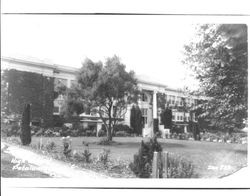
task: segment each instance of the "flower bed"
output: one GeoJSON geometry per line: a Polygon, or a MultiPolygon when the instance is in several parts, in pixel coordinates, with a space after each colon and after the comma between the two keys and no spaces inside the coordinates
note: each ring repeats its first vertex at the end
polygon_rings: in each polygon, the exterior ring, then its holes
{"type": "MultiPolygon", "coordinates": [[[[245,133],[234,133],[230,135],[223,133],[219,132],[217,133],[213,133],[205,132],[207,133],[202,133],[199,135],[200,141],[213,142],[227,143],[231,143],[246,144],[247,142],[247,134],[245,133]]],[[[192,133],[182,133],[176,134],[178,133],[173,133],[171,134],[166,134],[166,138],[169,139],[188,140],[194,140],[193,135],[192,133]]]]}
{"type": "MultiPolygon", "coordinates": [[[[45,143],[41,140],[36,144],[31,145],[23,148],[29,148],[37,153],[42,154],[57,160],[63,161],[82,168],[92,170],[97,172],[102,173],[108,176],[119,178],[134,178],[135,176],[129,167],[129,162],[124,160],[118,159],[110,159],[110,151],[107,149],[103,149],[97,156],[93,157],[91,152],[87,144],[83,142],[83,146],[82,150],[74,150],[74,146],[72,145],[70,137],[61,137],[62,145],[58,148],[54,142],[50,140],[45,143]]],[[[5,139],[10,143],[17,145],[21,144],[17,138],[10,138],[5,139]]]]}

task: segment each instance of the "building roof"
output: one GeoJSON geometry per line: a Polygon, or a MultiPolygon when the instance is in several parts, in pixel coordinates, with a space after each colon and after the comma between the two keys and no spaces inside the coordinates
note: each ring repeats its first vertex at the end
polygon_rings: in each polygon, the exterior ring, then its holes
{"type": "MultiPolygon", "coordinates": [[[[1,57],[1,61],[2,60],[12,63],[11,62],[17,63],[34,66],[38,67],[51,69],[55,72],[62,72],[72,74],[76,74],[79,70],[79,68],[72,67],[54,63],[50,60],[47,59],[43,60],[37,58],[31,57],[1,57]]],[[[171,91],[180,93],[184,93],[185,92],[181,89],[170,88],[169,86],[160,82],[156,81],[150,77],[145,75],[140,75],[136,74],[135,76],[137,79],[139,83],[155,86],[157,86],[163,88],[168,91],[171,91]]]]}

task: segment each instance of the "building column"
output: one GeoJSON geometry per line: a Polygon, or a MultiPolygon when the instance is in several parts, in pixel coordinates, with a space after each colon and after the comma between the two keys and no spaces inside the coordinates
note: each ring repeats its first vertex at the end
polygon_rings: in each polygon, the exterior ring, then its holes
{"type": "Polygon", "coordinates": [[[153,133],[154,135],[157,131],[158,133],[159,128],[158,127],[159,122],[158,121],[158,117],[157,112],[158,114],[157,107],[157,91],[154,91],[153,94],[153,133]]]}
{"type": "Polygon", "coordinates": [[[184,133],[187,133],[187,125],[184,125],[184,133]]]}
{"type": "Polygon", "coordinates": [[[97,122],[97,134],[96,132],[97,135],[96,136],[98,137],[99,132],[102,128],[102,122],[97,122]]]}

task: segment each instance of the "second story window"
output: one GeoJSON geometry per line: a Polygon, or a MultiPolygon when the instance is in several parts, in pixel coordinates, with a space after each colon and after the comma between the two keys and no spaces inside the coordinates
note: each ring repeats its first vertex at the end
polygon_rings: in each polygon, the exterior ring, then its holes
{"type": "Polygon", "coordinates": [[[141,109],[142,113],[142,118],[144,127],[148,122],[147,121],[147,111],[149,111],[145,108],[143,108],[141,109]]]}
{"type": "Polygon", "coordinates": [[[146,93],[142,93],[142,100],[143,102],[147,102],[148,101],[146,93]]]}

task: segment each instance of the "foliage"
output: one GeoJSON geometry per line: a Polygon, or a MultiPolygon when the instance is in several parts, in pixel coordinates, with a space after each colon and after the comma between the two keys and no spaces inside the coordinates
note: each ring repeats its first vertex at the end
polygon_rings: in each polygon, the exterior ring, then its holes
{"type": "Polygon", "coordinates": [[[54,99],[53,95],[54,89],[54,78],[50,77],[46,77],[41,74],[15,70],[16,69],[4,70],[1,76],[1,104],[2,112],[8,114],[22,115],[23,108],[26,103],[30,103],[31,105],[32,119],[30,120],[37,119],[41,119],[42,125],[46,127],[51,125],[53,118],[53,103],[54,99]]]}
{"type": "Polygon", "coordinates": [[[248,65],[247,60],[248,58],[247,25],[243,24],[223,24],[221,25],[200,25],[197,29],[197,35],[193,41],[184,47],[185,49],[185,56],[184,63],[191,67],[200,83],[199,94],[208,97],[207,101],[199,106],[204,109],[204,113],[200,116],[208,117],[213,125],[225,130],[236,130],[244,127],[243,120],[247,118],[248,98],[248,65]]]}
{"type": "Polygon", "coordinates": [[[157,118],[158,119],[153,119],[153,130],[155,134],[160,134],[159,129],[159,119],[157,118]]]}
{"type": "Polygon", "coordinates": [[[132,129],[127,125],[122,124],[118,124],[114,126],[114,128],[113,132],[116,133],[122,131],[129,134],[130,133],[132,133],[132,129]]]}
{"type": "Polygon", "coordinates": [[[144,178],[149,178],[151,175],[152,171],[152,167],[153,155],[156,150],[156,152],[160,152],[162,151],[162,147],[160,145],[157,141],[157,139],[156,137],[152,139],[150,139],[150,141],[145,143],[142,141],[137,155],[136,153],[134,156],[134,161],[129,165],[131,169],[137,177],[144,178]]]}
{"type": "Polygon", "coordinates": [[[97,143],[100,145],[110,145],[114,142],[111,141],[107,138],[101,138],[101,140],[97,143]]]}
{"type": "Polygon", "coordinates": [[[197,173],[196,175],[194,171],[194,167],[193,163],[180,157],[175,155],[176,156],[170,155],[167,160],[168,160],[168,175],[167,173],[168,178],[192,178],[197,177],[197,173]]]}
{"type": "Polygon", "coordinates": [[[98,137],[102,137],[106,135],[106,133],[102,128],[100,131],[99,129],[98,136],[98,137]]]}
{"type": "Polygon", "coordinates": [[[88,149],[85,149],[83,153],[82,153],[85,161],[88,163],[90,162],[90,158],[91,154],[88,149]]]}
{"type": "Polygon", "coordinates": [[[197,122],[189,121],[189,125],[188,126],[189,130],[193,133],[193,136],[195,140],[199,140],[200,138],[199,134],[200,136],[200,128],[198,123],[197,122]]]}
{"type": "Polygon", "coordinates": [[[142,118],[142,113],[138,105],[133,105],[131,109],[130,118],[130,125],[133,130],[133,133],[137,133],[135,134],[140,135],[142,134],[143,123],[142,118]]]}
{"type": "Polygon", "coordinates": [[[9,124],[2,123],[1,126],[1,132],[2,136],[8,136],[6,137],[15,136],[20,136],[21,130],[20,126],[17,123],[9,124]]]}
{"type": "Polygon", "coordinates": [[[21,132],[20,138],[23,146],[24,145],[29,145],[31,142],[31,138],[30,121],[30,104],[26,104],[24,108],[24,109],[22,117],[21,132]]]}
{"type": "Polygon", "coordinates": [[[72,153],[71,145],[71,141],[70,137],[64,137],[62,138],[63,148],[63,154],[64,154],[66,158],[70,158],[72,156],[71,151],[72,153]]]}
{"type": "Polygon", "coordinates": [[[98,158],[101,163],[106,166],[109,161],[110,151],[109,149],[103,149],[103,151],[99,154],[98,158]]]}
{"type": "Polygon", "coordinates": [[[70,119],[76,117],[80,114],[84,112],[84,106],[82,100],[79,96],[77,91],[74,89],[67,88],[66,91],[64,98],[64,102],[61,110],[61,114],[64,118],[69,120],[70,119]]]}
{"type": "Polygon", "coordinates": [[[74,151],[73,153],[73,157],[76,161],[80,162],[84,162],[89,163],[91,162],[91,158],[90,158],[92,153],[90,153],[89,149],[84,149],[84,151],[80,153],[74,151]]]}
{"type": "Polygon", "coordinates": [[[83,107],[91,109],[91,113],[98,113],[104,124],[107,130],[107,135],[109,140],[112,140],[112,134],[114,126],[117,124],[119,118],[123,118],[127,108],[127,105],[135,101],[136,101],[136,97],[137,87],[136,89],[137,82],[134,75],[134,72],[127,72],[125,65],[122,64],[117,56],[111,58],[107,58],[104,67],[101,62],[95,63],[88,59],[86,59],[80,71],[77,76],[78,84],[73,90],[77,98],[83,103],[83,107]]]}
{"type": "Polygon", "coordinates": [[[162,111],[161,116],[161,124],[165,125],[164,126],[164,128],[171,129],[172,129],[172,110],[170,108],[166,108],[166,109],[162,111]]]}
{"type": "Polygon", "coordinates": [[[161,110],[165,110],[167,102],[166,98],[166,94],[164,93],[157,93],[157,107],[161,109],[161,110]]]}
{"type": "Polygon", "coordinates": [[[117,131],[115,134],[116,137],[125,137],[130,135],[126,132],[124,131],[117,131]]]}
{"type": "MultiPolygon", "coordinates": [[[[56,149],[56,145],[55,142],[51,141],[48,141],[46,145],[45,144],[45,149],[49,152],[51,152],[55,150],[56,149]]],[[[41,145],[40,143],[39,147],[41,145]]]]}

